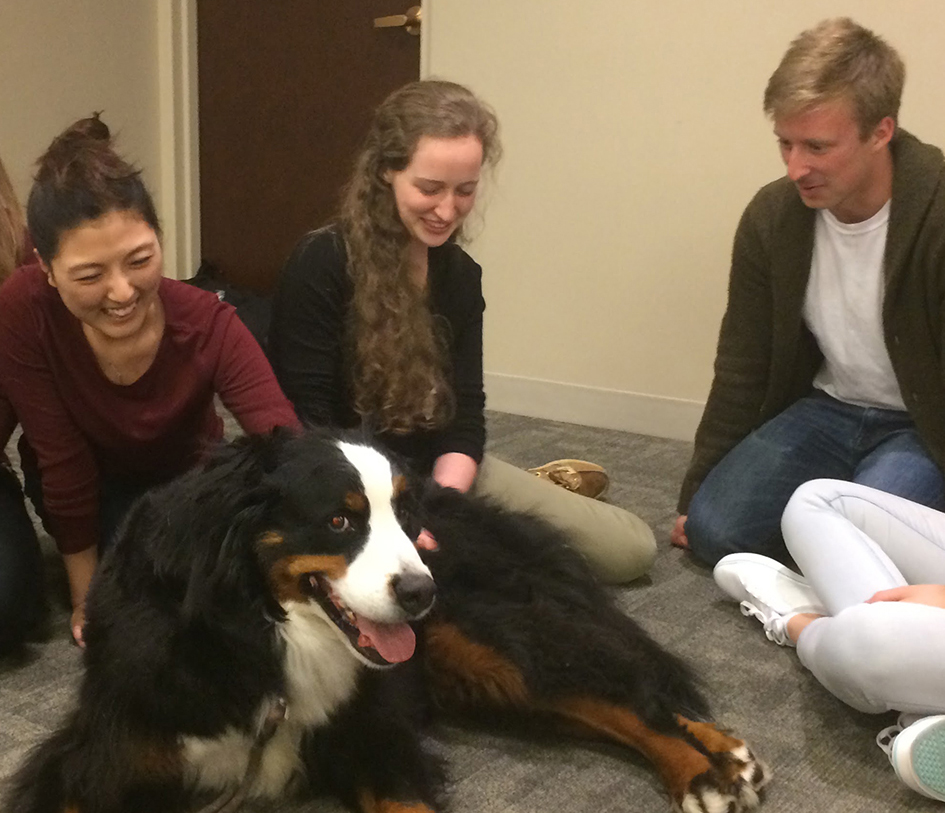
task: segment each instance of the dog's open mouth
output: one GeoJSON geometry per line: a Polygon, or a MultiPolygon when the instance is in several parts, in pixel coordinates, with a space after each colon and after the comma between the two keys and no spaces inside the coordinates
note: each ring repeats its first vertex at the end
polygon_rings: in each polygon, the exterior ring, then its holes
{"type": "Polygon", "coordinates": [[[317,601],[328,617],[344,636],[351,647],[371,664],[378,666],[388,666],[408,660],[414,653],[416,645],[415,633],[407,623],[382,623],[373,621],[355,613],[346,606],[334,592],[327,578],[318,572],[302,575],[303,589],[317,601]]]}

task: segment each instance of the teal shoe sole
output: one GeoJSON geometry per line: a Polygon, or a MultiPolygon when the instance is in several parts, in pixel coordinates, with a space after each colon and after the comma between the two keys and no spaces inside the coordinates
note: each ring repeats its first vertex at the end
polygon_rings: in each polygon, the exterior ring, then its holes
{"type": "Polygon", "coordinates": [[[940,716],[930,725],[919,730],[914,737],[903,737],[908,728],[897,737],[893,745],[892,761],[898,775],[907,785],[929,797],[941,801],[945,801],[945,716],[940,716]]]}
{"type": "Polygon", "coordinates": [[[918,779],[926,789],[935,794],[939,800],[945,801],[945,724],[920,734],[912,748],[912,759],[914,770],[918,779]]]}

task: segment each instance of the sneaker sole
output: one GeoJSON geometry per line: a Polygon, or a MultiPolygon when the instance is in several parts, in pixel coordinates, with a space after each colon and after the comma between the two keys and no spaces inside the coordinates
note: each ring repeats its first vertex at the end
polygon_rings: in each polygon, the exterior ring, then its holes
{"type": "Polygon", "coordinates": [[[904,784],[923,795],[939,801],[945,801],[945,715],[926,718],[905,729],[895,738],[892,748],[891,760],[896,773],[904,784]]]}

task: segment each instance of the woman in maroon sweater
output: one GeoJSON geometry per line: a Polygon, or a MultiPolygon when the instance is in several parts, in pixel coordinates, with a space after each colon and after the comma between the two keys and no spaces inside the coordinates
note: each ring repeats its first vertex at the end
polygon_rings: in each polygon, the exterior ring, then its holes
{"type": "Polygon", "coordinates": [[[85,596],[98,560],[98,546],[107,542],[131,501],[145,489],[178,475],[196,463],[208,444],[222,437],[222,421],[213,407],[216,394],[248,433],[261,433],[278,426],[299,426],[294,411],[282,393],[259,346],[231,308],[213,294],[164,277],[159,227],[152,200],[138,173],[112,150],[108,128],[96,117],[77,122],[56,139],[41,160],[26,212],[38,262],[18,270],[0,290],[0,384],[24,429],[20,445],[27,490],[64,557],[71,590],[73,636],[81,642],[85,596]]]}

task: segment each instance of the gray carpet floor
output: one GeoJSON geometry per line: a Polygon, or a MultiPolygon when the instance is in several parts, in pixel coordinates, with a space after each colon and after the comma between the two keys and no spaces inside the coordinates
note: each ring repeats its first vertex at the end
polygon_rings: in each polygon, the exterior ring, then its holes
{"type": "MultiPolygon", "coordinates": [[[[709,572],[669,545],[677,491],[692,449],[688,443],[494,413],[488,414],[490,452],[522,468],[562,457],[587,458],[605,466],[613,478],[608,500],[641,515],[656,531],[660,551],[651,574],[632,585],[614,590],[618,603],[664,645],[691,661],[700,673],[718,721],[749,741],[757,753],[774,771],[762,809],[771,813],[861,813],[943,810],[943,806],[915,795],[899,783],[874,738],[879,729],[894,722],[895,714],[874,717],[850,710],[826,692],[799,663],[794,652],[767,642],[758,623],[745,617],[716,589],[709,572]]],[[[438,727],[430,733],[431,746],[449,760],[452,783],[452,812],[457,813],[656,813],[670,809],[659,780],[640,757],[606,746],[567,740],[538,741],[516,734],[450,724],[438,727]]],[[[19,655],[0,659],[0,782],[14,771],[28,748],[49,733],[72,704],[81,673],[80,651],[70,644],[67,628],[67,595],[60,563],[46,538],[52,611],[47,629],[19,655]]],[[[329,798],[306,803],[288,799],[279,805],[253,807],[283,813],[311,812],[338,813],[343,809],[329,798]]]]}

